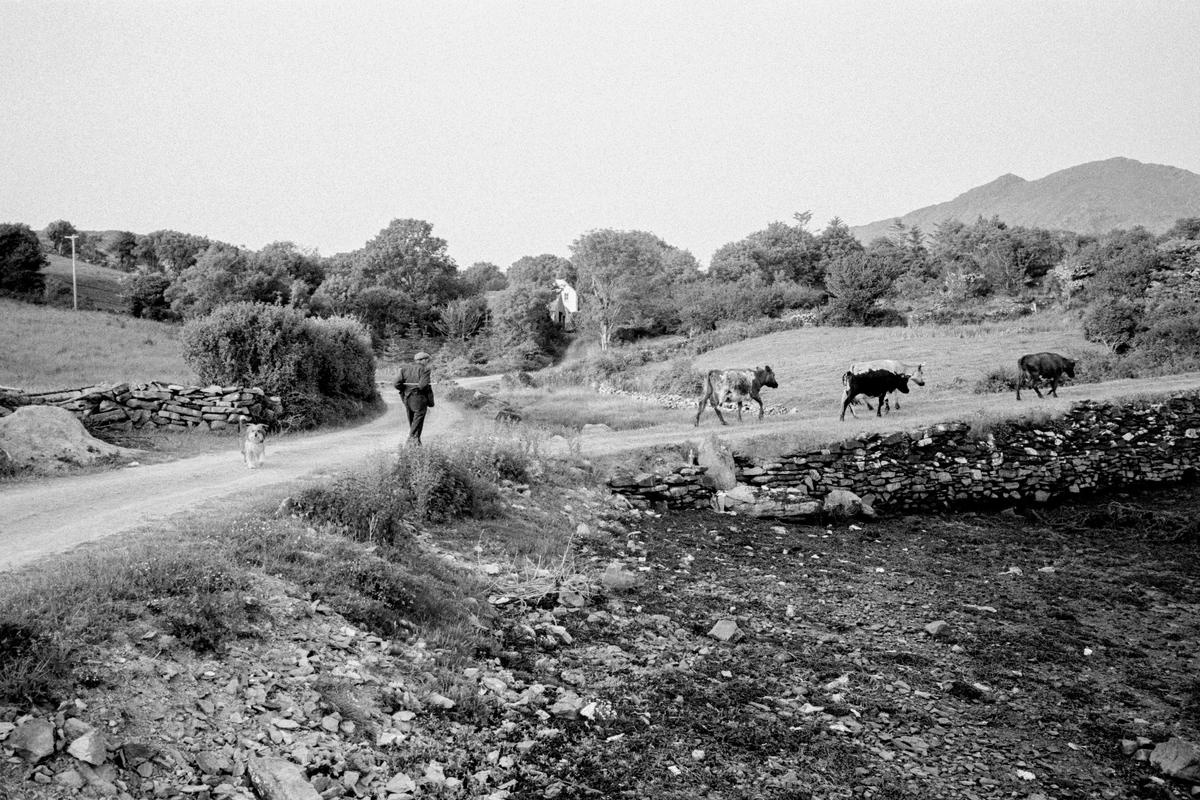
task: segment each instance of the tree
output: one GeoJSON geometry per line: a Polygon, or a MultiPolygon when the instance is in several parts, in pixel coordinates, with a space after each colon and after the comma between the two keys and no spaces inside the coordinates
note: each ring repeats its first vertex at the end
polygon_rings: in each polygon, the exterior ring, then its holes
{"type": "Polygon", "coordinates": [[[811,215],[806,212],[796,215],[797,225],[790,225],[780,222],[772,222],[763,230],[752,233],[742,240],[724,245],[715,252],[710,262],[709,275],[716,280],[734,281],[751,274],[759,274],[766,281],[792,281],[818,287],[822,285],[822,274],[818,265],[819,255],[816,239],[805,227],[811,215]]]}
{"type": "Polygon", "coordinates": [[[0,293],[9,293],[21,295],[29,295],[40,294],[44,288],[44,277],[42,273],[47,261],[43,253],[36,233],[27,225],[19,223],[0,223],[0,293]]]}
{"type": "Polygon", "coordinates": [[[161,269],[173,278],[193,266],[199,256],[214,243],[205,237],[171,230],[159,230],[146,235],[139,243],[137,255],[142,262],[153,268],[161,269]]]}
{"type": "Polygon", "coordinates": [[[452,301],[440,310],[437,326],[438,331],[449,340],[459,345],[464,345],[482,330],[487,320],[487,307],[483,298],[477,295],[467,298],[462,298],[452,301]]]}
{"type": "Polygon", "coordinates": [[[68,252],[70,246],[66,244],[67,237],[79,233],[74,225],[66,220],[56,220],[48,225],[45,230],[45,234],[59,255],[63,255],[68,252]]]}
{"type": "Polygon", "coordinates": [[[135,253],[139,239],[134,233],[126,231],[119,231],[113,238],[111,246],[111,259],[114,267],[123,271],[132,271],[135,267],[137,260],[135,253]]]}
{"type": "Polygon", "coordinates": [[[353,315],[370,331],[373,342],[377,346],[389,338],[400,334],[410,325],[424,318],[417,306],[406,294],[398,290],[382,286],[373,286],[350,295],[340,303],[335,303],[335,309],[353,315]]]}
{"type": "Polygon", "coordinates": [[[1200,240],[1200,217],[1179,218],[1171,228],[1162,235],[1161,240],[1166,241],[1177,238],[1193,240],[1200,240]]]}
{"type": "Polygon", "coordinates": [[[879,317],[878,302],[890,294],[897,275],[895,266],[877,258],[873,258],[861,252],[852,252],[831,261],[826,277],[826,285],[831,296],[830,317],[833,321],[845,324],[869,324],[879,317]]]}
{"type": "Polygon", "coordinates": [[[520,282],[512,284],[495,297],[490,304],[492,322],[492,334],[497,351],[511,351],[535,350],[542,352],[549,351],[560,334],[546,309],[557,293],[552,286],[541,286],[533,283],[520,282]]]}
{"type": "Polygon", "coordinates": [[[578,279],[575,265],[567,259],[551,254],[544,254],[536,256],[525,256],[519,259],[510,266],[506,273],[508,284],[524,283],[538,286],[553,287],[555,278],[561,278],[574,286],[578,279]]]}
{"type": "Polygon", "coordinates": [[[257,255],[223,243],[211,244],[199,257],[194,264],[174,280],[165,294],[175,314],[184,318],[208,314],[218,305],[242,301],[276,304],[286,304],[289,300],[290,276],[280,263],[269,258],[260,260],[257,255]]]}
{"type": "Polygon", "coordinates": [[[123,288],[129,313],[134,316],[154,320],[164,320],[172,317],[171,305],[165,296],[166,290],[171,286],[171,280],[161,273],[145,271],[128,276],[125,280],[123,288]]]}
{"type": "Polygon", "coordinates": [[[477,262],[459,274],[459,280],[466,295],[481,295],[488,292],[502,290],[508,286],[508,279],[498,266],[489,262],[477,262]]]}
{"type": "Polygon", "coordinates": [[[320,257],[314,252],[306,252],[290,241],[280,241],[266,245],[249,256],[249,270],[267,275],[280,282],[300,281],[306,286],[309,293],[321,284],[325,274],[320,257]]]}
{"type": "Polygon", "coordinates": [[[855,253],[862,253],[864,249],[862,244],[851,232],[848,225],[838,217],[833,217],[817,239],[817,249],[819,253],[821,265],[827,270],[827,265],[833,261],[855,253]]]}
{"type": "Polygon", "coordinates": [[[619,326],[644,323],[652,313],[654,302],[663,292],[664,253],[672,248],[656,236],[648,232],[605,229],[585,233],[571,245],[572,261],[578,272],[579,288],[583,296],[582,313],[585,320],[595,326],[599,333],[601,349],[608,349],[614,332],[619,326]]]}
{"type": "Polygon", "coordinates": [[[1131,345],[1139,333],[1147,329],[1142,320],[1146,310],[1141,303],[1122,298],[1116,298],[1111,301],[1099,302],[1083,319],[1083,330],[1086,340],[1103,344],[1116,353],[1125,352],[1131,345]]]}

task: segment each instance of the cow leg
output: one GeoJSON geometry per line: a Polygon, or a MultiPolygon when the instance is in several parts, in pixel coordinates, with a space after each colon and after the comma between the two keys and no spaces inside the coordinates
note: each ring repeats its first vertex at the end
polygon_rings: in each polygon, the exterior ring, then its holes
{"type": "Polygon", "coordinates": [[[882,417],[883,404],[886,398],[886,394],[881,394],[878,398],[876,411],[877,413],[877,417],[882,417]]]}
{"type": "Polygon", "coordinates": [[[729,425],[724,419],[721,413],[720,407],[714,392],[709,398],[711,405],[722,425],[729,425]]]}
{"type": "Polygon", "coordinates": [[[889,398],[889,403],[890,407],[889,412],[890,414],[890,408],[899,411],[900,409],[900,400],[898,395],[897,400],[892,403],[889,398]]]}
{"type": "Polygon", "coordinates": [[[1057,378],[1052,377],[1050,380],[1050,389],[1049,394],[1057,398],[1057,391],[1056,393],[1057,383],[1057,378]]]}
{"type": "Polygon", "coordinates": [[[876,410],[869,404],[869,399],[865,398],[862,401],[864,405],[868,411],[872,410],[876,410]]]}
{"type": "Polygon", "coordinates": [[[742,415],[743,401],[739,398],[736,402],[737,417],[739,424],[742,423],[742,415]]]}
{"type": "Polygon", "coordinates": [[[1024,382],[1024,377],[1025,377],[1023,372],[1019,372],[1018,377],[1016,389],[1016,397],[1017,401],[1021,401],[1021,389],[1024,382]]]}
{"type": "Polygon", "coordinates": [[[1031,380],[1032,387],[1037,395],[1039,399],[1044,397],[1040,391],[1038,385],[1038,381],[1031,380]]]}
{"type": "Polygon", "coordinates": [[[847,394],[844,400],[839,420],[844,421],[846,411],[852,404],[856,395],[848,393],[847,394]]]}
{"type": "Polygon", "coordinates": [[[764,406],[762,400],[757,396],[752,396],[752,399],[758,403],[759,409],[758,419],[761,421],[764,415],[764,406]]]}

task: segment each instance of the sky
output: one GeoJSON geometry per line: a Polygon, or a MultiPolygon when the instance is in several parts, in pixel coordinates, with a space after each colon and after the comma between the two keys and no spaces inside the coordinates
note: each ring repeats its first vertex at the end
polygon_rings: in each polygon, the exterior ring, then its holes
{"type": "Polygon", "coordinates": [[[1200,2],[1169,2],[965,2],[646,2],[351,2],[0,0],[0,222],[23,222],[38,230],[61,218],[84,230],[181,230],[256,249],[272,241],[291,241],[326,255],[360,248],[394,218],[426,219],[462,269],[480,260],[506,267],[524,255],[568,254],[573,240],[592,229],[647,230],[706,263],[718,247],[809,209],[817,232],[835,215],[855,226],[941,202],[1008,172],[1032,180],[1080,163],[1119,156],[1200,172],[1200,2]]]}

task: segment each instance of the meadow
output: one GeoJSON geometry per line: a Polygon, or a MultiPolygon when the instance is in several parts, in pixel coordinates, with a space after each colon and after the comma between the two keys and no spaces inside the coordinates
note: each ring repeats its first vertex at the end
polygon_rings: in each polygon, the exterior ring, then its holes
{"type": "MultiPolygon", "coordinates": [[[[1038,420],[1064,413],[1075,402],[1086,399],[1104,401],[1200,388],[1200,372],[1154,378],[1088,382],[1085,371],[1059,390],[1059,397],[1040,399],[1031,391],[1018,403],[1012,392],[978,393],[975,388],[997,369],[1015,373],[1016,361],[1021,354],[1048,350],[1086,361],[1103,355],[1104,347],[1085,341],[1077,320],[1060,314],[1041,314],[1007,322],[972,325],[930,325],[889,328],[861,327],[809,327],[782,331],[741,341],[703,353],[690,362],[695,371],[769,364],[777,375],[779,389],[762,389],[763,404],[777,412],[757,421],[757,406],[747,405],[740,426],[734,413],[723,412],[730,426],[722,427],[709,407],[701,415],[699,432],[714,432],[752,445],[759,452],[819,446],[868,433],[902,430],[954,420],[968,422],[976,435],[985,435],[995,424],[1012,419],[1038,420]],[[853,361],[890,357],[924,365],[926,386],[910,385],[911,393],[900,397],[901,409],[880,418],[860,406],[841,423],[842,375],[853,361]]],[[[623,431],[607,443],[584,441],[587,453],[611,452],[678,443],[694,436],[695,404],[675,409],[649,406],[633,397],[616,397],[583,390],[549,388],[538,391],[523,390],[500,395],[521,409],[527,421],[561,424],[570,419],[576,429],[587,423],[604,423],[623,431]]],[[[655,374],[679,368],[677,361],[651,362],[639,368],[632,384],[652,386],[655,374]]]]}
{"type": "Polygon", "coordinates": [[[154,380],[195,384],[195,377],[183,362],[179,326],[96,311],[72,310],[0,299],[0,385],[34,391],[80,388],[102,382],[146,382],[154,380]]]}
{"type": "MultiPolygon", "coordinates": [[[[127,310],[122,285],[126,272],[82,262],[77,260],[75,266],[75,287],[78,293],[79,309],[106,311],[121,313],[127,310]]],[[[72,305],[72,259],[47,253],[48,264],[43,273],[45,277],[49,295],[55,298],[57,304],[72,305]]]]}

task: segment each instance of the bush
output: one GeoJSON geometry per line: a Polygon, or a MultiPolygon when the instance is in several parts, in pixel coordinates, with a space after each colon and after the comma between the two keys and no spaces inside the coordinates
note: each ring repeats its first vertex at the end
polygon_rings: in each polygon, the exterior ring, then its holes
{"type": "Polygon", "coordinates": [[[691,359],[678,358],[672,360],[666,368],[654,375],[650,388],[652,392],[657,392],[687,396],[697,396],[704,386],[705,374],[695,368],[691,359]]]}
{"type": "Polygon", "coordinates": [[[257,386],[283,399],[287,422],[293,427],[309,427],[342,418],[378,401],[373,353],[367,331],[357,322],[348,318],[306,319],[300,311],[287,307],[242,302],[220,306],[209,315],[189,321],[183,328],[184,360],[204,382],[226,385],[257,386]]]}
{"type": "Polygon", "coordinates": [[[994,368],[977,382],[973,388],[973,393],[982,394],[1016,391],[1018,376],[1016,368],[1004,366],[994,368]]]}
{"type": "Polygon", "coordinates": [[[163,273],[144,272],[129,276],[124,282],[124,292],[128,311],[132,316],[155,320],[163,320],[170,319],[174,316],[169,303],[165,297],[166,290],[170,287],[172,281],[163,273]]]}
{"type": "Polygon", "coordinates": [[[42,271],[47,262],[42,252],[37,235],[26,224],[0,224],[0,294],[39,295],[44,288],[44,277],[42,271]]]}
{"type": "Polygon", "coordinates": [[[1132,344],[1135,338],[1144,328],[1142,317],[1144,311],[1143,304],[1123,298],[1111,299],[1111,298],[1094,306],[1083,319],[1083,334],[1088,341],[1104,344],[1114,353],[1124,353],[1132,344]]]}

